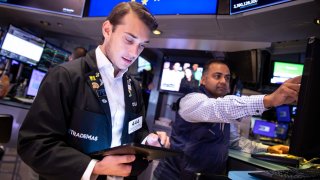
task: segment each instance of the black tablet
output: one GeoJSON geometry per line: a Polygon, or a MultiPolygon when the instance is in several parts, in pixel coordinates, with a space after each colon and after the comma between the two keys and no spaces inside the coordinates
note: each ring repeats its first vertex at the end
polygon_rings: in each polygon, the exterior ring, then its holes
{"type": "Polygon", "coordinates": [[[119,146],[99,151],[91,153],[91,157],[101,159],[101,157],[109,155],[138,155],[143,157],[149,160],[161,159],[166,157],[182,155],[182,151],[178,151],[170,149],[140,144],[132,143],[128,144],[126,144],[119,146]]]}

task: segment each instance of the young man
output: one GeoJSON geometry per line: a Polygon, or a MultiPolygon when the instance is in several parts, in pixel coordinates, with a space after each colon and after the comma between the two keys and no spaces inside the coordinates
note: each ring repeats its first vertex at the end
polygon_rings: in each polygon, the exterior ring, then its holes
{"type": "Polygon", "coordinates": [[[154,18],[145,7],[137,2],[119,3],[112,11],[102,26],[102,32],[104,39],[103,44],[76,61],[62,64],[50,70],[43,82],[36,98],[19,132],[18,145],[18,152],[22,159],[44,179],[87,179],[101,175],[120,176],[124,177],[129,175],[133,167],[129,164],[135,160],[135,155],[107,156],[100,160],[93,159],[88,155],[93,152],[132,142],[140,143],[145,140],[147,144],[159,146],[158,137],[167,148],[169,146],[168,137],[162,132],[158,132],[159,136],[155,134],[148,134],[146,123],[144,119],[144,108],[139,85],[131,77],[126,74],[127,68],[133,63],[143,50],[145,45],[149,42],[151,31],[158,27],[154,18]]]}
{"type": "MultiPolygon", "coordinates": [[[[287,81],[274,92],[269,95],[243,96],[242,97],[234,96],[224,96],[230,92],[230,71],[227,65],[222,61],[212,60],[205,65],[200,87],[199,92],[188,94],[180,100],[177,116],[172,128],[170,143],[172,149],[180,150],[184,152],[184,157],[178,157],[168,158],[160,162],[154,173],[154,177],[159,180],[162,179],[168,179],[175,180],[182,179],[186,180],[194,178],[195,173],[225,174],[230,135],[230,123],[239,118],[252,115],[258,115],[268,108],[284,104],[291,103],[297,100],[298,93],[300,86],[301,77],[294,78],[287,81]]],[[[276,146],[269,149],[276,151],[286,150],[286,146],[276,146]]]]}

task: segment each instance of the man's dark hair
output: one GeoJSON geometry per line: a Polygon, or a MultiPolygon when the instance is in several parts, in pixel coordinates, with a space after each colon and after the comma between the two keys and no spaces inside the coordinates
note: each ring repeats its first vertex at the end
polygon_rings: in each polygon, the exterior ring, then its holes
{"type": "Polygon", "coordinates": [[[207,61],[205,65],[204,66],[203,74],[207,73],[208,70],[211,64],[222,64],[226,65],[229,69],[230,71],[230,68],[227,62],[223,60],[214,59],[210,59],[212,60],[207,61]]]}
{"type": "Polygon", "coordinates": [[[71,57],[72,59],[72,60],[82,57],[86,55],[87,51],[84,47],[76,47],[72,53],[71,57]]]}
{"type": "Polygon", "coordinates": [[[113,26],[114,26],[113,31],[115,30],[116,26],[120,24],[123,17],[127,14],[131,12],[135,13],[139,18],[142,22],[143,21],[146,26],[152,31],[157,29],[158,25],[155,18],[154,17],[149,11],[146,7],[139,3],[135,2],[122,2],[115,6],[107,18],[113,26]]]}

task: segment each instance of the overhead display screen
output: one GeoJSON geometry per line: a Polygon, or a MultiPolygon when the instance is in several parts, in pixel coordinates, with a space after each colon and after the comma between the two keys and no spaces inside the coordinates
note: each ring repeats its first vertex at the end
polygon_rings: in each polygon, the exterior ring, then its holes
{"type": "Polygon", "coordinates": [[[67,15],[82,17],[85,5],[85,0],[0,0],[0,4],[5,4],[18,7],[31,9],[49,12],[57,13],[67,15]]]}
{"type": "Polygon", "coordinates": [[[274,5],[282,3],[292,1],[290,0],[230,0],[230,14],[235,14],[252,10],[265,7],[274,5]]]}
{"type": "MultiPolygon", "coordinates": [[[[198,1],[190,0],[135,0],[135,1],[143,4],[150,10],[152,14],[157,15],[175,15],[179,14],[184,15],[191,15],[212,14],[216,14],[217,8],[217,0],[196,0],[198,1]]],[[[108,16],[114,6],[119,3],[124,1],[122,0],[91,0],[90,2],[88,14],[89,17],[95,17],[108,16]]]]}

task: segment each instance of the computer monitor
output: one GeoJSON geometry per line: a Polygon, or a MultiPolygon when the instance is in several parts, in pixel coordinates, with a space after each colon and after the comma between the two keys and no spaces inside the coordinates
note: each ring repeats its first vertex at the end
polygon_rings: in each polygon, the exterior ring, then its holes
{"type": "Polygon", "coordinates": [[[280,122],[287,122],[287,123],[291,121],[290,110],[290,109],[289,105],[284,105],[276,107],[276,111],[277,121],[280,122]]]}
{"type": "Polygon", "coordinates": [[[55,46],[49,43],[46,43],[43,53],[37,67],[37,69],[39,69],[43,71],[48,71],[48,69],[57,65],[68,61],[68,57],[69,57],[71,53],[70,52],[63,49],[55,46]]]}
{"type": "Polygon", "coordinates": [[[10,25],[10,26],[5,36],[1,46],[0,55],[4,56],[8,58],[32,65],[36,65],[39,61],[45,46],[45,41],[40,38],[20,29],[10,25]]]}
{"type": "Polygon", "coordinates": [[[187,93],[198,91],[197,90],[200,84],[201,76],[202,78],[203,67],[197,63],[184,62],[180,61],[164,61],[163,66],[162,73],[160,79],[160,91],[161,91],[187,93]],[[190,77],[188,76],[191,75],[191,80],[189,81],[186,80],[186,76],[190,77]]]}
{"type": "Polygon", "coordinates": [[[290,148],[289,153],[298,156],[306,158],[307,160],[316,157],[320,158],[320,145],[319,141],[320,137],[320,131],[319,129],[320,125],[319,116],[320,88],[319,84],[320,80],[320,39],[313,37],[308,39],[308,42],[306,51],[306,55],[300,90],[298,99],[297,108],[297,116],[294,120],[292,135],[290,139],[290,148]]]}
{"type": "Polygon", "coordinates": [[[273,84],[281,84],[288,79],[291,78],[301,75],[302,75],[303,69],[303,64],[296,63],[282,62],[278,61],[274,61],[273,64],[272,76],[270,80],[270,83],[273,84]]]}
{"type": "Polygon", "coordinates": [[[151,63],[143,57],[141,56],[139,56],[138,59],[138,67],[137,71],[140,72],[144,71],[142,70],[150,71],[152,68],[151,63]]]}
{"type": "Polygon", "coordinates": [[[27,94],[29,96],[34,97],[36,96],[39,89],[41,83],[46,73],[33,68],[32,73],[28,87],[26,95],[27,94]]]}
{"type": "Polygon", "coordinates": [[[22,0],[0,0],[0,4],[3,4],[11,6],[15,6],[26,9],[48,12],[52,13],[56,13],[66,15],[80,17],[82,18],[85,7],[86,0],[53,0],[55,1],[47,0],[26,0],[28,1],[22,0]]]}
{"type": "Polygon", "coordinates": [[[260,135],[273,138],[276,137],[276,124],[271,122],[263,121],[265,120],[260,120],[256,119],[254,122],[253,129],[252,131],[254,135],[255,134],[260,135]]]}
{"type": "Polygon", "coordinates": [[[287,139],[288,135],[289,124],[287,123],[278,123],[276,126],[276,138],[283,140],[287,139]]]}

